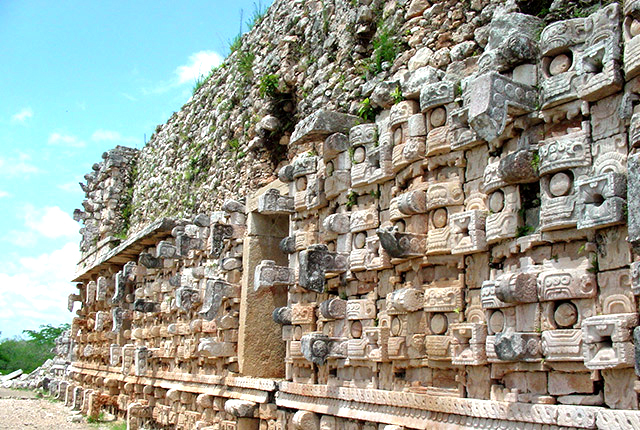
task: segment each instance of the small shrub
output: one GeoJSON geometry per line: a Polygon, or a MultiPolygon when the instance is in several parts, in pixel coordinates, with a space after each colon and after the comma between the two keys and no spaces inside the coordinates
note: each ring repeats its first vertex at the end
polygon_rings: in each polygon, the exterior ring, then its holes
{"type": "Polygon", "coordinates": [[[264,18],[268,9],[267,6],[262,5],[261,1],[259,0],[257,4],[254,2],[253,4],[254,8],[252,13],[249,19],[246,23],[247,27],[249,32],[256,26],[260,24],[264,18]]]}
{"type": "Polygon", "coordinates": [[[228,42],[229,46],[229,52],[230,54],[236,51],[241,47],[242,41],[242,34],[238,33],[232,40],[228,42]]]}
{"type": "Polygon", "coordinates": [[[394,104],[397,104],[404,100],[404,98],[402,95],[402,93],[399,86],[397,86],[393,92],[391,94],[392,99],[394,104]]]}
{"type": "Polygon", "coordinates": [[[279,76],[275,74],[269,74],[263,76],[260,81],[259,88],[259,93],[262,98],[273,97],[276,93],[278,85],[279,76]]]}
{"type": "Polygon", "coordinates": [[[365,98],[360,104],[358,111],[358,115],[365,121],[373,121],[375,118],[375,111],[373,107],[369,98],[365,98]]]}
{"type": "Polygon", "coordinates": [[[237,66],[239,71],[244,77],[248,79],[253,76],[253,62],[255,58],[255,54],[249,51],[241,51],[239,54],[237,66]]]}
{"type": "Polygon", "coordinates": [[[373,40],[373,45],[374,51],[371,59],[371,63],[369,67],[369,71],[374,74],[379,74],[382,70],[382,64],[385,62],[390,62],[394,60],[398,50],[398,45],[393,36],[392,28],[388,27],[383,23],[380,23],[377,35],[373,40]]]}
{"type": "Polygon", "coordinates": [[[533,154],[533,156],[531,162],[531,167],[537,172],[539,171],[540,161],[540,157],[538,152],[536,150],[533,154]]]}
{"type": "Polygon", "coordinates": [[[240,145],[239,140],[237,139],[232,139],[228,141],[228,145],[233,152],[238,152],[240,145]]]}
{"type": "Polygon", "coordinates": [[[193,89],[192,87],[192,95],[196,95],[195,94],[204,84],[208,79],[209,76],[201,75],[196,79],[193,89]]]}
{"type": "Polygon", "coordinates": [[[532,234],[535,230],[536,229],[532,226],[528,225],[524,225],[517,228],[516,237],[521,237],[526,236],[532,234]]]}
{"type": "Polygon", "coordinates": [[[349,209],[350,209],[357,204],[357,194],[353,191],[352,191],[348,194],[347,199],[346,208],[349,209]]]}

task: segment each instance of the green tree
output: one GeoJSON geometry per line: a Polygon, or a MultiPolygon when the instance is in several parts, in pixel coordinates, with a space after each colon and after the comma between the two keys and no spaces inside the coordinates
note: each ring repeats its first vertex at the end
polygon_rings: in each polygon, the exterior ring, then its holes
{"type": "Polygon", "coordinates": [[[24,330],[23,333],[30,338],[26,340],[18,338],[12,339],[5,339],[0,342],[0,372],[6,374],[21,369],[26,373],[30,373],[46,361],[54,356],[52,350],[55,345],[55,340],[61,333],[69,328],[69,324],[63,324],[57,327],[48,324],[40,326],[40,330],[24,330]]]}
{"type": "Polygon", "coordinates": [[[55,339],[61,335],[64,331],[70,328],[70,324],[63,324],[57,327],[52,326],[50,323],[46,325],[41,325],[39,331],[33,330],[23,330],[23,333],[27,335],[31,340],[39,344],[50,344],[52,348],[55,345],[55,339]]]}

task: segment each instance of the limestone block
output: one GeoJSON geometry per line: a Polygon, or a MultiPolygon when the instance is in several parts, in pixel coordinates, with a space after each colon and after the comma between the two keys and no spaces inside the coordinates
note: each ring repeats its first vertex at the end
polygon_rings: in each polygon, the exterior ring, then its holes
{"type": "Polygon", "coordinates": [[[635,359],[634,364],[636,375],[640,376],[640,327],[636,327],[633,331],[633,341],[635,348],[635,359]]]}
{"type": "Polygon", "coordinates": [[[78,294],[71,294],[68,296],[67,307],[69,312],[72,312],[74,307],[74,303],[76,302],[80,302],[81,300],[81,296],[78,294]]]}
{"type": "Polygon", "coordinates": [[[175,242],[177,251],[177,255],[183,257],[187,257],[190,251],[199,250],[203,250],[205,245],[204,240],[199,238],[190,236],[186,234],[178,234],[175,239],[175,242]]]}
{"type": "Polygon", "coordinates": [[[220,279],[213,279],[206,282],[203,304],[199,314],[207,320],[210,321],[217,317],[223,300],[227,298],[236,298],[240,297],[240,290],[239,286],[228,283],[220,279]]]}
{"type": "Polygon", "coordinates": [[[405,258],[418,257],[424,255],[426,250],[427,235],[404,233],[399,232],[396,227],[377,228],[377,234],[380,240],[380,244],[389,255],[396,258],[405,258]]]}
{"type": "Polygon", "coordinates": [[[326,280],[326,274],[330,272],[337,273],[341,273],[347,270],[349,265],[348,258],[342,254],[333,252],[329,252],[326,245],[313,245],[299,253],[299,283],[303,288],[320,293],[323,292],[326,280]]]}
{"type": "Polygon", "coordinates": [[[207,357],[231,357],[237,355],[236,348],[234,343],[226,342],[221,342],[214,338],[201,338],[197,350],[202,356],[207,357]]]}
{"type": "Polygon", "coordinates": [[[393,177],[392,160],[393,154],[393,150],[391,146],[391,136],[388,134],[382,134],[379,139],[379,144],[373,142],[355,146],[353,149],[353,158],[351,170],[351,184],[352,188],[356,188],[383,182],[393,177]]]}
{"type": "Polygon", "coordinates": [[[503,71],[522,63],[532,62],[537,56],[537,42],[541,20],[530,15],[510,12],[512,13],[495,13],[489,27],[488,41],[484,52],[478,60],[478,66],[481,73],[491,70],[503,71]]]}
{"type": "Polygon", "coordinates": [[[327,137],[324,141],[323,146],[323,150],[322,154],[325,162],[336,158],[340,154],[346,152],[349,148],[349,140],[347,136],[343,133],[334,133],[327,137]]]}
{"type": "Polygon", "coordinates": [[[578,220],[578,211],[577,207],[579,194],[575,184],[577,179],[581,179],[587,173],[585,168],[581,169],[574,169],[570,171],[563,171],[548,175],[542,176],[540,183],[541,192],[540,223],[540,231],[548,231],[566,228],[575,228],[578,220]]]}
{"type": "Polygon", "coordinates": [[[112,344],[111,346],[110,344],[110,361],[109,359],[110,366],[114,367],[119,365],[122,358],[122,348],[120,345],[116,344],[112,344]]]}
{"type": "Polygon", "coordinates": [[[602,311],[605,314],[628,313],[636,312],[637,307],[635,301],[632,291],[632,282],[627,269],[614,270],[598,273],[598,284],[600,293],[599,300],[602,311]]]}
{"type": "Polygon", "coordinates": [[[425,121],[425,117],[422,113],[418,113],[409,117],[407,122],[408,132],[408,138],[415,137],[423,137],[427,135],[427,129],[425,121]]]}
{"type": "Polygon", "coordinates": [[[422,88],[440,80],[442,72],[430,66],[424,66],[414,70],[402,86],[402,96],[408,99],[417,99],[420,95],[422,88]]]}
{"type": "Polygon", "coordinates": [[[577,167],[590,167],[592,159],[591,150],[590,125],[588,121],[583,121],[580,127],[567,127],[564,134],[547,136],[539,144],[539,169],[540,175],[546,175],[577,167]]]}
{"type": "Polygon", "coordinates": [[[442,360],[450,361],[452,358],[452,348],[453,338],[452,336],[432,335],[427,335],[424,340],[426,353],[429,360],[441,361],[442,360]]]}
{"type": "Polygon", "coordinates": [[[177,307],[187,312],[191,311],[195,306],[201,302],[200,297],[199,291],[193,288],[189,287],[181,287],[176,290],[176,303],[177,307]]]}
{"type": "Polygon", "coordinates": [[[424,292],[424,310],[428,312],[459,312],[462,310],[464,303],[464,299],[463,288],[460,282],[454,281],[436,281],[428,286],[424,292]]]}
{"type": "Polygon", "coordinates": [[[450,241],[452,254],[471,254],[486,251],[487,247],[485,230],[486,212],[478,210],[472,210],[458,213],[451,214],[450,219],[451,233],[452,235],[450,241]]]}
{"type": "Polygon", "coordinates": [[[346,309],[347,301],[339,298],[333,298],[322,302],[319,307],[320,313],[323,318],[330,319],[341,319],[346,318],[346,309]]]}
{"type": "Polygon", "coordinates": [[[528,333],[516,332],[512,329],[508,329],[495,335],[493,346],[497,358],[503,361],[526,361],[541,359],[541,349],[540,334],[534,333],[528,333]]]}
{"type": "Polygon", "coordinates": [[[376,306],[374,301],[365,299],[359,299],[355,300],[347,300],[346,311],[347,319],[351,320],[374,319],[376,315],[376,306]]]}
{"type": "Polygon", "coordinates": [[[379,224],[379,215],[376,207],[372,207],[370,208],[353,211],[351,212],[350,221],[350,229],[351,233],[355,233],[360,231],[371,230],[377,228],[379,224]]]}
{"type": "Polygon", "coordinates": [[[329,161],[327,164],[324,182],[324,192],[327,200],[332,200],[339,196],[342,193],[348,190],[351,185],[351,175],[350,170],[345,169],[343,170],[336,170],[334,167],[333,162],[329,161]]]}
{"type": "Polygon", "coordinates": [[[619,7],[602,9],[588,17],[552,23],[543,30],[540,39],[543,77],[541,83],[543,102],[543,108],[569,101],[577,97],[590,101],[598,100],[620,89],[623,84],[619,68],[620,54],[619,7]]]}
{"type": "MultiPolygon", "coordinates": [[[[604,381],[604,398],[605,404],[611,408],[620,409],[638,409],[638,398],[633,388],[634,381],[636,380],[633,369],[605,369],[601,371],[604,381]]],[[[624,420],[621,416],[618,419],[624,420]]],[[[607,427],[611,429],[616,427],[607,427]]],[[[628,423],[633,421],[625,421],[628,423]]]]}
{"type": "Polygon", "coordinates": [[[631,341],[631,329],[637,324],[638,318],[636,313],[630,314],[615,314],[594,316],[583,320],[582,327],[584,347],[583,351],[585,366],[590,369],[606,369],[633,366],[635,362],[633,345],[631,341]]]}
{"type": "Polygon", "coordinates": [[[627,236],[627,228],[623,226],[606,229],[598,230],[596,237],[597,249],[598,267],[600,271],[605,271],[622,268],[628,266],[631,262],[631,248],[626,240],[627,236]]]}
{"type": "Polygon", "coordinates": [[[629,156],[627,160],[628,176],[627,202],[628,208],[628,240],[637,252],[640,248],[640,154],[634,154],[629,156]]]}
{"type": "Polygon", "coordinates": [[[97,279],[96,286],[96,301],[99,302],[104,302],[106,299],[108,284],[107,278],[106,278],[102,276],[97,279]]]}
{"type": "Polygon", "coordinates": [[[411,287],[406,287],[394,291],[386,296],[386,310],[388,315],[401,314],[416,311],[423,307],[424,300],[422,291],[411,287]]]}
{"type": "Polygon", "coordinates": [[[454,101],[456,96],[457,82],[449,81],[441,81],[422,86],[420,93],[420,107],[423,113],[428,110],[454,101]]]}
{"type": "Polygon", "coordinates": [[[175,258],[177,254],[177,248],[172,244],[166,241],[160,241],[156,246],[156,257],[166,259],[175,258]]]}
{"type": "Polygon", "coordinates": [[[295,430],[319,430],[320,426],[320,422],[319,418],[315,413],[303,410],[299,410],[293,415],[292,422],[293,426],[295,430]]]}
{"type": "Polygon", "coordinates": [[[449,115],[450,123],[447,136],[447,140],[452,151],[463,150],[469,149],[482,143],[482,139],[477,134],[474,129],[469,126],[468,119],[468,107],[458,107],[460,108],[450,110],[449,115]]]}
{"type": "Polygon", "coordinates": [[[347,355],[349,360],[364,361],[373,361],[380,362],[384,357],[388,357],[387,346],[389,336],[388,334],[388,330],[384,331],[379,327],[368,327],[363,329],[362,338],[349,339],[347,343],[347,355]]]}
{"type": "Polygon", "coordinates": [[[516,272],[514,273],[506,273],[498,277],[495,282],[495,294],[498,299],[505,303],[512,303],[516,304],[538,302],[537,285],[537,273],[516,272]]]}
{"type": "Polygon", "coordinates": [[[627,80],[637,75],[640,71],[640,41],[638,29],[639,24],[636,13],[640,8],[640,6],[636,0],[628,0],[624,2],[624,17],[623,26],[624,48],[624,70],[627,80]]]}
{"type": "Polygon", "coordinates": [[[336,133],[345,133],[360,121],[356,116],[325,110],[319,110],[296,124],[294,131],[291,136],[289,144],[294,145],[308,141],[318,139],[322,139],[331,134],[336,133]]]}
{"type": "Polygon", "coordinates": [[[97,286],[95,281],[91,281],[86,284],[85,303],[86,301],[87,305],[91,305],[95,303],[96,297],[96,290],[97,286]]]}
{"type": "Polygon", "coordinates": [[[479,76],[470,82],[467,89],[469,95],[464,98],[468,101],[468,120],[470,125],[480,137],[490,142],[497,138],[503,133],[509,116],[518,115],[530,112],[536,109],[538,97],[536,89],[527,85],[520,84],[494,72],[490,72],[479,76]]]}
{"type": "Polygon", "coordinates": [[[510,303],[506,303],[500,300],[497,296],[496,292],[497,282],[495,281],[490,280],[482,282],[481,293],[481,301],[483,309],[492,309],[513,306],[514,304],[510,303]]]}
{"type": "Polygon", "coordinates": [[[506,186],[500,190],[494,191],[489,197],[489,205],[492,212],[486,219],[486,238],[488,245],[501,240],[516,237],[520,221],[518,213],[521,207],[519,191],[517,186],[506,186]]]}
{"type": "Polygon", "coordinates": [[[397,128],[393,135],[393,138],[395,142],[392,150],[391,159],[391,167],[392,171],[397,172],[406,166],[415,161],[423,159],[426,153],[426,137],[422,136],[409,136],[403,140],[400,136],[402,133],[402,128],[397,128]]]}
{"type": "Polygon", "coordinates": [[[347,213],[339,213],[337,214],[332,214],[326,217],[323,222],[323,226],[325,230],[330,233],[337,234],[344,234],[349,233],[350,229],[350,215],[347,213]]]}
{"type": "Polygon", "coordinates": [[[503,156],[500,160],[498,168],[500,176],[508,185],[537,182],[539,179],[539,175],[537,167],[535,164],[534,152],[527,149],[520,149],[503,156]]]}
{"type": "Polygon", "coordinates": [[[439,182],[430,184],[427,190],[427,209],[430,210],[450,206],[464,205],[464,194],[460,180],[451,180],[444,182],[439,182]]]}
{"type": "Polygon", "coordinates": [[[574,329],[559,329],[557,330],[548,330],[542,332],[542,351],[546,360],[551,361],[583,361],[582,331],[574,329]]]}
{"type": "Polygon", "coordinates": [[[155,257],[149,253],[141,253],[139,256],[138,263],[144,267],[152,269],[161,268],[163,264],[161,259],[155,257]]]}
{"type": "Polygon", "coordinates": [[[324,365],[331,349],[329,337],[322,333],[316,332],[308,333],[302,336],[301,341],[301,350],[304,357],[311,362],[318,365],[324,365]]]}
{"type": "Polygon", "coordinates": [[[146,301],[143,299],[137,299],[136,301],[135,299],[133,306],[133,310],[138,312],[149,313],[158,312],[159,308],[158,304],[154,302],[146,301]]]}
{"type": "Polygon", "coordinates": [[[258,405],[254,402],[245,400],[235,399],[229,399],[225,401],[224,408],[225,412],[239,418],[249,418],[253,417],[258,405]]]}
{"type": "Polygon", "coordinates": [[[147,373],[148,364],[147,360],[151,355],[150,351],[144,346],[140,346],[135,348],[134,357],[135,362],[134,367],[134,374],[137,376],[143,376],[147,373]]]}
{"type": "Polygon", "coordinates": [[[130,319],[130,313],[124,309],[119,307],[112,308],[112,317],[113,321],[112,326],[112,332],[116,333],[121,331],[125,319],[130,319]]]}
{"type": "Polygon", "coordinates": [[[398,210],[405,215],[411,215],[423,213],[426,213],[427,209],[427,205],[426,200],[427,197],[424,189],[415,189],[417,190],[412,190],[398,196],[397,198],[398,210]]]}
{"type": "Polygon", "coordinates": [[[210,247],[211,251],[210,253],[211,257],[215,258],[219,258],[224,250],[228,240],[234,236],[234,230],[233,226],[217,222],[211,225],[211,232],[209,240],[210,247]]]}
{"type": "Polygon", "coordinates": [[[626,127],[618,111],[621,105],[622,97],[619,93],[590,104],[591,124],[591,139],[595,142],[617,135],[624,133],[626,127]]]}
{"type": "Polygon", "coordinates": [[[597,228],[601,228],[625,222],[625,216],[624,209],[626,205],[626,197],[627,193],[626,178],[624,174],[609,172],[593,177],[580,179],[576,184],[580,191],[577,207],[578,215],[578,221],[577,225],[578,229],[597,228]]]}
{"type": "Polygon", "coordinates": [[[303,177],[317,173],[318,157],[305,153],[298,156],[293,160],[292,165],[293,169],[292,173],[292,177],[294,180],[303,177]]]}
{"type": "Polygon", "coordinates": [[[296,303],[291,305],[291,324],[304,325],[309,325],[315,323],[315,308],[313,305],[309,304],[296,303]]]}
{"type": "Polygon", "coordinates": [[[278,324],[284,325],[288,325],[292,324],[292,309],[289,307],[279,307],[273,310],[272,316],[273,320],[278,324]]]}
{"type": "Polygon", "coordinates": [[[256,291],[262,288],[268,288],[278,286],[289,286],[295,284],[295,271],[288,267],[276,266],[274,261],[270,260],[264,260],[256,267],[254,283],[254,288],[256,291]]]}
{"type": "Polygon", "coordinates": [[[596,297],[597,289],[595,274],[588,273],[589,263],[587,259],[577,260],[572,261],[569,257],[564,257],[555,261],[546,260],[544,264],[545,270],[539,273],[537,277],[539,301],[560,300],[586,298],[596,297]]]}
{"type": "Polygon", "coordinates": [[[258,197],[258,207],[257,212],[264,215],[275,215],[282,214],[284,215],[294,213],[294,201],[293,197],[283,196],[280,193],[279,189],[270,189],[258,197]]]}
{"type": "Polygon", "coordinates": [[[640,295],[640,262],[635,262],[630,265],[631,284],[631,288],[634,295],[640,295]]]}
{"type": "Polygon", "coordinates": [[[452,364],[475,366],[482,365],[487,363],[485,346],[487,334],[487,329],[486,324],[472,323],[459,323],[450,325],[450,330],[452,337],[452,364]]]}
{"type": "Polygon", "coordinates": [[[549,394],[554,395],[562,395],[580,393],[593,393],[593,382],[590,377],[590,373],[578,373],[556,372],[550,372],[548,376],[548,386],[549,394]]]}
{"type": "MultiPolygon", "coordinates": [[[[504,180],[500,174],[499,166],[500,164],[500,159],[496,157],[490,157],[486,165],[483,175],[482,192],[488,195],[494,191],[495,191],[506,186],[507,184],[504,180]]],[[[498,211],[491,209],[494,213],[498,211]]]]}

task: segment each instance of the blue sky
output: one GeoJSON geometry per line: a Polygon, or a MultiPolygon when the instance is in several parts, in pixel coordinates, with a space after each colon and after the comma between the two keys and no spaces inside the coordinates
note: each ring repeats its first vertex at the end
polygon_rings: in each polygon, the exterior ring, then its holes
{"type": "MultiPolygon", "coordinates": [[[[66,310],[66,297],[76,289],[71,282],[78,257],[79,225],[70,218],[73,210],[81,205],[83,195],[78,184],[94,163],[100,161],[102,153],[118,144],[141,148],[159,123],[163,123],[189,99],[196,78],[221,62],[228,51],[229,42],[240,30],[240,9],[244,11],[242,22],[246,22],[257,6],[250,0],[169,2],[163,1],[56,1],[2,0],[0,6],[0,220],[0,338],[17,336],[25,329],[37,329],[39,325],[69,322],[73,315],[66,310]]],[[[262,7],[271,3],[263,0],[262,7]]]]}

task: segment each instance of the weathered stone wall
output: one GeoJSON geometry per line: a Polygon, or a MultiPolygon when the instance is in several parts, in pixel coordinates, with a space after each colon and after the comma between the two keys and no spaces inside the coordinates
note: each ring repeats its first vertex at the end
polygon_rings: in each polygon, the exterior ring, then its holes
{"type": "MultiPolygon", "coordinates": [[[[264,22],[246,38],[269,52],[256,61],[254,85],[238,98],[237,112],[196,108],[220,84],[233,96],[242,48],[152,140],[139,156],[133,201],[135,222],[128,239],[113,249],[107,243],[81,262],[76,279],[79,291],[69,300],[82,302],[72,325],[75,357],[67,388],[67,400],[91,415],[105,405],[127,412],[130,429],[145,423],[174,428],[241,429],[398,429],[532,428],[631,429],[640,427],[638,404],[640,365],[637,296],[640,292],[639,152],[640,2],[613,3],[594,9],[569,8],[571,20],[557,10],[542,18],[516,11],[517,4],[414,3],[408,4],[333,5],[353,27],[326,18],[319,2],[276,3],[264,22]],[[304,104],[293,81],[316,78],[325,69],[372,57],[361,38],[376,39],[367,9],[397,24],[409,47],[365,81],[350,71],[346,78],[358,83],[342,98],[328,85],[304,104]],[[304,19],[297,44],[314,39],[336,39],[337,55],[311,74],[276,59],[285,49],[269,49],[261,30],[283,35],[304,19]],[[261,99],[258,76],[275,71],[280,89],[261,99]],[[255,125],[244,130],[240,113],[243,100],[257,113],[255,125]],[[217,170],[206,161],[208,156],[225,164],[217,170]],[[343,45],[337,29],[350,27],[343,45]],[[176,211],[190,217],[157,218],[176,211]],[[358,102],[368,96],[371,110],[358,102]]],[[[327,74],[309,89],[331,81],[327,74]]]]}
{"type": "Polygon", "coordinates": [[[161,216],[188,216],[217,209],[227,199],[245,195],[272,181],[278,165],[307,150],[303,145],[286,145],[295,124],[319,108],[356,114],[362,101],[369,97],[373,108],[390,107],[393,100],[391,93],[421,66],[429,65],[442,71],[464,68],[464,58],[481,53],[487,42],[489,20],[500,1],[442,1],[428,8],[429,2],[366,1],[361,3],[345,0],[308,1],[288,1],[276,0],[262,22],[250,33],[244,36],[241,45],[194,95],[192,99],[164,125],[159,126],[146,147],[141,151],[133,201],[133,231],[161,216]],[[276,76],[276,88],[261,94],[261,83],[269,76],[276,76]]]}

